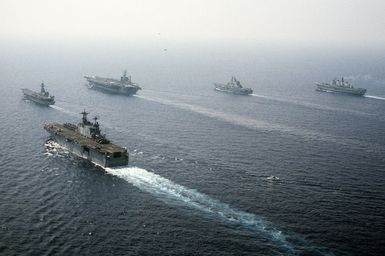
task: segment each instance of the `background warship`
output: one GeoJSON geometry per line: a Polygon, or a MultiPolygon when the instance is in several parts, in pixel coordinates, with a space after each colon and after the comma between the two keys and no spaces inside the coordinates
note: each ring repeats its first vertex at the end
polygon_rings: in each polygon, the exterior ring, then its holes
{"type": "Polygon", "coordinates": [[[234,77],[236,76],[232,76],[230,82],[229,82],[226,84],[218,83],[214,83],[214,86],[215,90],[219,91],[224,92],[241,95],[248,95],[253,93],[253,90],[250,88],[243,88],[243,87],[239,81],[234,77]]]}
{"type": "Polygon", "coordinates": [[[50,96],[48,91],[46,91],[44,87],[45,87],[44,83],[42,81],[41,86],[41,88],[40,92],[35,92],[29,89],[24,88],[22,91],[26,98],[42,105],[47,105],[45,106],[52,105],[55,103],[54,98],[54,96],[50,96]]]}
{"type": "Polygon", "coordinates": [[[343,77],[342,76],[341,80],[337,79],[333,79],[331,83],[316,83],[317,88],[316,89],[317,91],[330,92],[334,92],[345,93],[353,95],[362,96],[366,93],[366,89],[360,88],[354,88],[349,82],[345,81],[343,77]]]}
{"type": "Polygon", "coordinates": [[[49,123],[44,125],[44,129],[50,133],[53,139],[73,153],[98,165],[105,167],[126,166],[128,163],[129,156],[126,148],[121,147],[111,143],[103,134],[102,136],[96,116],[93,123],[87,120],[87,115],[90,114],[84,111],[82,113],[82,122],[77,125],[69,123],[62,124],[54,123],[49,123]]]}
{"type": "Polygon", "coordinates": [[[117,94],[132,95],[136,93],[136,92],[142,88],[138,86],[138,84],[131,81],[131,76],[127,76],[127,71],[125,70],[123,75],[120,80],[115,79],[111,78],[106,78],[95,76],[84,76],[88,82],[88,88],[96,89],[109,93],[117,94]]]}

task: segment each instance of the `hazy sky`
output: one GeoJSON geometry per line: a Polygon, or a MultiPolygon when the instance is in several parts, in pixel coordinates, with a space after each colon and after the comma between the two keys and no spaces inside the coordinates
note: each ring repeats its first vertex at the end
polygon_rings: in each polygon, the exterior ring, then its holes
{"type": "Polygon", "coordinates": [[[0,39],[13,38],[38,40],[50,38],[72,40],[110,38],[114,40],[148,39],[159,37],[169,40],[186,40],[209,41],[220,40],[295,43],[348,44],[365,46],[378,45],[385,45],[385,0],[379,0],[136,0],[0,0],[0,39]]]}

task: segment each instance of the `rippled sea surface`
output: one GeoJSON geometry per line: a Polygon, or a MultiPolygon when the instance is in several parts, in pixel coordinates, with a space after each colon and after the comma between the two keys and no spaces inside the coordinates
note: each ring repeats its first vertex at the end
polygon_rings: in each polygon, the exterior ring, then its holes
{"type": "Polygon", "coordinates": [[[252,46],[242,47],[232,46],[222,47],[195,45],[121,44],[94,46],[19,44],[3,44],[0,53],[0,143],[0,254],[9,255],[382,255],[385,250],[385,116],[385,82],[383,52],[295,50],[252,46]],[[127,167],[101,169],[72,155],[64,149],[45,147],[49,136],[42,125],[49,121],[78,123],[84,109],[99,117],[101,128],[112,141],[130,149],[130,163],[127,167]],[[87,89],[83,75],[119,77],[124,68],[143,89],[134,97],[105,94],[87,89]],[[326,81],[343,74],[357,86],[368,88],[367,97],[355,97],[314,91],[314,82],[326,81]],[[53,107],[42,107],[22,98],[21,88],[38,89],[42,79],[57,101],[53,107]],[[235,74],[243,84],[254,89],[254,95],[244,97],[214,92],[212,82],[225,82],[235,74]]]}

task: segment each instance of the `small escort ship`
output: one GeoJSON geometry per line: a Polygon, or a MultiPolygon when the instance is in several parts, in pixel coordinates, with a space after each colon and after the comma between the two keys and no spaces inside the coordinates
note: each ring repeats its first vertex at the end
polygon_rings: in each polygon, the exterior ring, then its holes
{"type": "Polygon", "coordinates": [[[29,89],[24,88],[22,91],[25,97],[26,98],[39,104],[47,106],[49,105],[53,105],[55,103],[54,98],[54,96],[50,96],[48,91],[45,90],[45,86],[43,82],[41,84],[41,88],[40,92],[35,92],[29,89]]]}
{"type": "Polygon", "coordinates": [[[253,90],[250,88],[244,88],[241,84],[235,77],[236,76],[232,76],[230,82],[229,82],[226,84],[218,83],[214,83],[214,89],[218,91],[235,94],[240,95],[248,95],[253,93],[253,90]]]}
{"type": "Polygon", "coordinates": [[[96,89],[107,93],[116,94],[121,94],[125,95],[130,96],[134,94],[139,90],[142,88],[136,83],[132,82],[131,77],[132,76],[127,76],[127,71],[125,70],[123,75],[119,80],[111,78],[106,78],[95,76],[84,76],[84,78],[88,81],[88,85],[87,85],[89,89],[96,89]]]}
{"type": "Polygon", "coordinates": [[[77,125],[69,123],[60,124],[56,123],[49,123],[44,125],[44,129],[50,133],[53,139],[72,153],[103,167],[109,167],[124,166],[128,164],[129,157],[127,149],[111,143],[106,137],[102,135],[96,116],[93,123],[87,120],[87,115],[90,114],[83,110],[82,115],[82,122],[77,125]]]}
{"type": "Polygon", "coordinates": [[[337,79],[333,79],[331,83],[316,83],[317,88],[316,89],[317,91],[328,92],[335,92],[349,94],[358,96],[362,96],[366,93],[366,89],[362,88],[354,88],[349,82],[345,81],[343,77],[342,76],[341,80],[337,79]]]}

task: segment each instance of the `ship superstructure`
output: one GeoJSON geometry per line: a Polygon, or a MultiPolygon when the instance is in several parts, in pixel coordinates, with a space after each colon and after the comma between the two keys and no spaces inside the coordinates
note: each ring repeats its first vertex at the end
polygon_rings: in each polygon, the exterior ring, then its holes
{"type": "Polygon", "coordinates": [[[218,83],[214,83],[214,89],[218,91],[224,92],[241,95],[248,95],[253,93],[253,90],[250,88],[244,88],[241,84],[236,78],[235,76],[232,76],[230,82],[226,83],[227,84],[218,83]]]}
{"type": "Polygon", "coordinates": [[[356,88],[342,77],[340,81],[340,79],[333,79],[331,83],[316,83],[317,88],[316,89],[316,90],[326,92],[333,92],[344,93],[353,95],[362,96],[366,93],[366,89],[362,88],[356,88]]]}
{"type": "Polygon", "coordinates": [[[49,123],[44,125],[44,129],[49,132],[54,140],[71,152],[100,166],[105,167],[123,166],[128,164],[129,155],[127,149],[111,143],[106,137],[107,136],[101,134],[101,131],[96,117],[94,118],[94,122],[90,122],[87,118],[88,113],[84,110],[82,113],[82,121],[77,125],[69,123],[60,124],[58,123],[49,123]]]}
{"type": "Polygon", "coordinates": [[[26,98],[39,104],[49,106],[47,105],[52,105],[55,103],[54,96],[50,96],[49,92],[45,90],[45,86],[43,81],[41,84],[41,88],[40,92],[36,92],[26,88],[22,89],[22,91],[25,97],[26,98]]]}
{"type": "Polygon", "coordinates": [[[101,90],[101,91],[114,94],[121,94],[130,96],[134,94],[142,88],[136,83],[132,82],[131,77],[132,76],[127,76],[127,71],[125,70],[123,74],[119,80],[111,78],[107,78],[95,76],[84,76],[84,77],[88,82],[88,88],[93,89],[101,90]]]}

